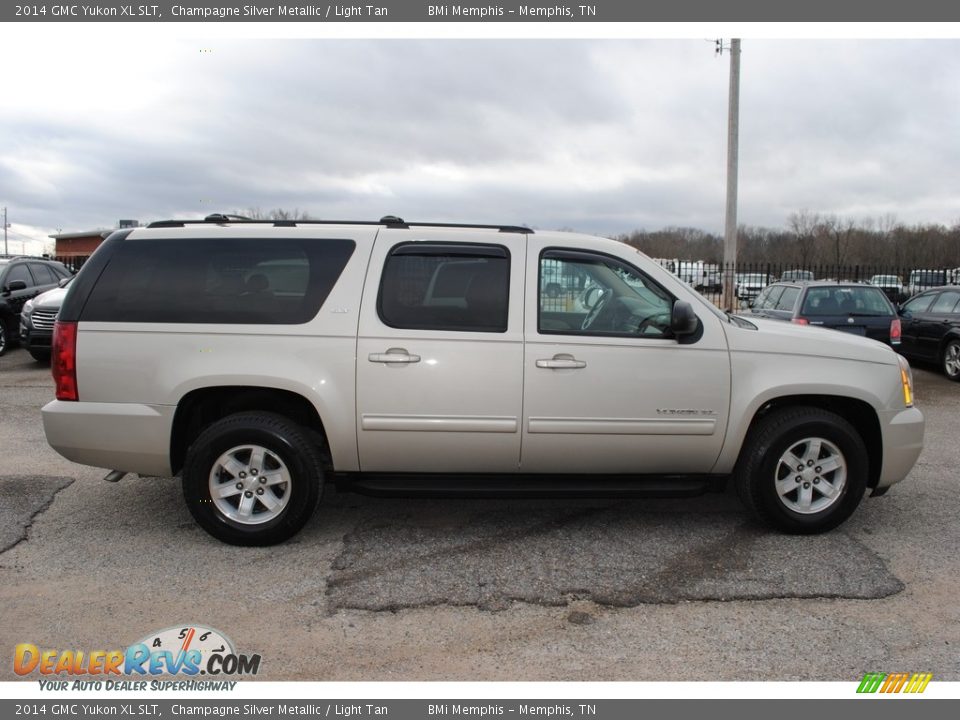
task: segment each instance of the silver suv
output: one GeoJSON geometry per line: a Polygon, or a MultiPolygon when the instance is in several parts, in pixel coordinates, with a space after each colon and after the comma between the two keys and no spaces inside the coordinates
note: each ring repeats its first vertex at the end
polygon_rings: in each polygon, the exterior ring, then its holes
{"type": "Polygon", "coordinates": [[[42,409],[48,443],[70,460],[111,469],[110,480],[130,471],[149,476],[180,475],[188,508],[204,530],[228,543],[262,545],[284,541],[310,518],[325,482],[365,492],[649,494],[688,494],[733,483],[753,516],[783,532],[810,533],[832,529],[852,513],[868,489],[876,496],[907,475],[922,449],[924,418],[914,406],[909,365],[888,347],[862,337],[721,313],[683,282],[626,244],[590,236],[513,227],[413,224],[391,216],[371,223],[249,222],[216,216],[203,221],[167,221],[111,234],[73,281],[56,324],[52,363],[57,399],[42,409]],[[560,302],[545,290],[555,276],[579,278],[572,296],[560,302]]]}

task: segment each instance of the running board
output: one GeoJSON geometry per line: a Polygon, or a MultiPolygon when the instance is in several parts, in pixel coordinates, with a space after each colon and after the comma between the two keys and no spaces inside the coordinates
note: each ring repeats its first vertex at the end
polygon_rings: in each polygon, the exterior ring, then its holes
{"type": "Polygon", "coordinates": [[[633,497],[662,498],[691,497],[710,491],[724,491],[727,476],[707,475],[681,476],[659,475],[555,475],[535,474],[519,475],[483,474],[364,473],[334,473],[334,481],[338,490],[383,497],[417,496],[424,497],[576,497],[580,498],[633,497]]]}

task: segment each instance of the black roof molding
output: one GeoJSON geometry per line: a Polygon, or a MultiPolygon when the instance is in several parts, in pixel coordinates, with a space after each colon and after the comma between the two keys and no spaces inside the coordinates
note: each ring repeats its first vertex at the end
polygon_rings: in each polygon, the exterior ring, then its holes
{"type": "Polygon", "coordinates": [[[173,228],[197,225],[271,225],[275,227],[293,227],[315,225],[362,225],[366,226],[381,225],[393,229],[408,229],[412,227],[482,229],[488,229],[509,233],[533,234],[534,230],[524,226],[514,225],[470,224],[417,222],[407,222],[397,216],[387,215],[376,221],[299,220],[286,220],[252,219],[241,216],[215,213],[201,219],[175,219],[155,221],[148,224],[146,228],[173,228]]]}

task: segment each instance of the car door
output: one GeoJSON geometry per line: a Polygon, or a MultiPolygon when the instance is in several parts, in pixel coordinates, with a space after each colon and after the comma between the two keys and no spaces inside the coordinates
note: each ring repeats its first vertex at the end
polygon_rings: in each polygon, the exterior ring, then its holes
{"type": "Polygon", "coordinates": [[[357,427],[360,468],[366,472],[515,472],[519,466],[523,359],[522,311],[526,236],[520,233],[410,227],[380,230],[375,242],[364,289],[357,349],[357,427]]]}
{"type": "Polygon", "coordinates": [[[621,258],[568,245],[559,246],[534,234],[529,238],[525,320],[523,435],[521,470],[534,473],[709,473],[721,449],[727,420],[731,373],[725,338],[718,318],[705,310],[699,313],[704,332],[687,345],[670,336],[668,329],[674,296],[655,280],[621,258]],[[543,292],[543,267],[555,262],[571,266],[566,272],[582,272],[588,279],[582,293],[559,304],[543,292]]]}
{"type": "Polygon", "coordinates": [[[15,315],[19,316],[23,306],[27,301],[38,294],[36,282],[30,272],[27,264],[20,262],[12,265],[7,272],[4,282],[3,291],[9,306],[15,315]],[[10,289],[11,284],[20,280],[25,284],[25,288],[15,289],[10,289]]]}
{"type": "Polygon", "coordinates": [[[37,294],[45,292],[56,287],[60,279],[49,266],[42,263],[34,263],[29,263],[31,273],[35,279],[37,285],[36,290],[37,294]]]}
{"type": "Polygon", "coordinates": [[[956,320],[953,310],[960,299],[960,290],[949,289],[941,291],[924,315],[919,328],[918,341],[924,356],[935,360],[939,359],[941,341],[956,320]]]}
{"type": "Polygon", "coordinates": [[[924,358],[923,347],[920,343],[920,335],[922,326],[926,319],[926,313],[937,293],[925,293],[911,298],[900,307],[899,314],[901,321],[901,341],[900,352],[906,356],[924,358]]]}

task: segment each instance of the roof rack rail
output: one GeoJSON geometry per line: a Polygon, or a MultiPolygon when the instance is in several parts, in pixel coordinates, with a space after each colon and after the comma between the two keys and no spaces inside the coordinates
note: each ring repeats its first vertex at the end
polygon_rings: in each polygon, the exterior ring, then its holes
{"type": "Polygon", "coordinates": [[[154,221],[145,226],[149,228],[173,228],[197,225],[248,224],[270,225],[277,227],[295,227],[303,225],[360,225],[364,226],[381,225],[395,229],[407,229],[413,227],[455,228],[474,229],[489,229],[507,233],[516,233],[533,234],[534,230],[525,226],[515,225],[501,225],[465,223],[407,222],[397,216],[390,215],[384,216],[378,221],[301,220],[252,219],[243,216],[215,213],[200,219],[175,219],[154,221]]]}

